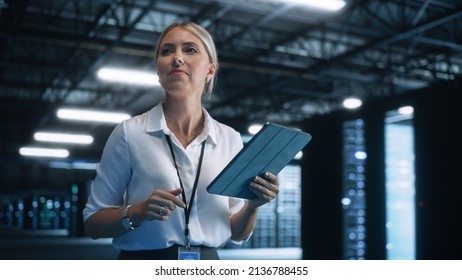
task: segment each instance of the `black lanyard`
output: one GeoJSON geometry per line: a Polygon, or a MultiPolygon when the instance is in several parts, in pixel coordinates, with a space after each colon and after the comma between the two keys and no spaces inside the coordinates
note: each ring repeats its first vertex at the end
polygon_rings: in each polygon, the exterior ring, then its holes
{"type": "Polygon", "coordinates": [[[171,141],[169,135],[165,135],[171,152],[172,157],[177,173],[180,185],[182,189],[182,200],[186,206],[185,211],[185,232],[184,230],[186,245],[189,249],[190,245],[189,238],[189,221],[191,210],[195,196],[199,179],[204,153],[205,143],[205,139],[202,143],[201,151],[197,170],[190,201],[188,206],[186,199],[186,196],[184,186],[180,174],[175,157],[174,152],[171,141]]]}

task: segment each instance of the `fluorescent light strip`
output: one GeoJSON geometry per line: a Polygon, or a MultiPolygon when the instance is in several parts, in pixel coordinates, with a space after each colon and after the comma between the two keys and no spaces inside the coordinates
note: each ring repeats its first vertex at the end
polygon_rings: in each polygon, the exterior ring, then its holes
{"type": "Polygon", "coordinates": [[[130,70],[125,69],[107,68],[101,68],[97,73],[98,78],[102,80],[111,82],[124,83],[136,85],[147,86],[159,86],[158,77],[156,73],[140,71],[130,70]]]}
{"type": "Polygon", "coordinates": [[[42,132],[38,132],[34,134],[34,139],[38,141],[50,142],[61,143],[82,144],[89,144],[93,143],[93,137],[89,135],[75,134],[56,133],[42,132]]]}
{"type": "Polygon", "coordinates": [[[83,121],[99,122],[112,123],[119,123],[131,117],[129,114],[112,112],[106,112],[90,110],[70,109],[59,109],[57,112],[57,116],[62,119],[74,120],[83,121]]]}
{"type": "Polygon", "coordinates": [[[55,149],[45,148],[27,147],[23,147],[19,149],[19,153],[23,156],[42,157],[48,157],[65,158],[69,156],[69,151],[65,149],[55,149]]]}
{"type": "Polygon", "coordinates": [[[339,0],[321,0],[323,1],[317,0],[296,0],[298,3],[313,7],[331,11],[337,11],[341,9],[346,5],[345,1],[339,0]]]}
{"type": "Polygon", "coordinates": [[[294,4],[306,6],[310,7],[324,10],[329,11],[337,11],[343,8],[346,4],[346,2],[342,0],[281,0],[278,2],[282,2],[294,4]]]}

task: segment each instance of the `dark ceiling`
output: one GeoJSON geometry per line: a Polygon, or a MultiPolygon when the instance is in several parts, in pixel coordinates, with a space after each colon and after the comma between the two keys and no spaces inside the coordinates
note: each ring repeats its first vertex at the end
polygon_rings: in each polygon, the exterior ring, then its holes
{"type": "Polygon", "coordinates": [[[98,80],[94,74],[101,66],[118,66],[154,71],[153,49],[160,32],[164,27],[175,21],[194,21],[208,29],[215,39],[219,54],[220,69],[217,88],[212,98],[205,101],[205,107],[216,119],[232,125],[269,121],[284,123],[299,121],[340,110],[343,97],[354,96],[370,99],[405,93],[440,82],[460,79],[462,71],[462,1],[458,0],[352,0],[338,13],[330,14],[276,0],[219,1],[191,0],[148,1],[144,0],[44,1],[0,1],[0,139],[2,164],[18,155],[19,147],[33,144],[33,132],[40,130],[58,130],[90,133],[96,138],[93,146],[81,148],[71,147],[71,157],[79,159],[97,160],[107,137],[114,126],[65,122],[56,119],[56,109],[62,107],[95,108],[122,111],[135,115],[150,109],[162,96],[161,89],[112,84],[98,80]]]}

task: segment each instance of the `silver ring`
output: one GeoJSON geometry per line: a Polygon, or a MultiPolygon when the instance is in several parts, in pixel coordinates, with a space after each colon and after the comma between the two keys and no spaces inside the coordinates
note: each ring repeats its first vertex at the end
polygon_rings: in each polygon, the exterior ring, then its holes
{"type": "Polygon", "coordinates": [[[164,215],[164,206],[161,206],[161,208],[159,212],[159,215],[162,216],[164,215]]]}

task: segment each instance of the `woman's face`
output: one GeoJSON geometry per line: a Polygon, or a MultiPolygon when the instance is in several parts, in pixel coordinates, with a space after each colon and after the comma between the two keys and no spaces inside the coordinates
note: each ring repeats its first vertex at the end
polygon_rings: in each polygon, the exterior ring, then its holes
{"type": "Polygon", "coordinates": [[[187,30],[181,27],[176,27],[166,34],[160,43],[159,52],[156,64],[159,81],[162,86],[165,90],[167,94],[197,94],[201,96],[203,91],[206,79],[211,78],[215,71],[215,64],[209,62],[209,58],[207,52],[200,39],[187,30]]]}

